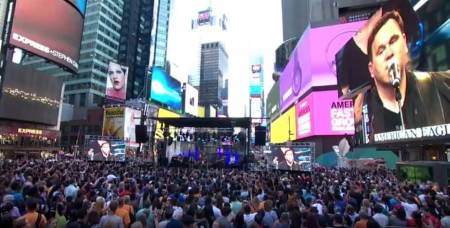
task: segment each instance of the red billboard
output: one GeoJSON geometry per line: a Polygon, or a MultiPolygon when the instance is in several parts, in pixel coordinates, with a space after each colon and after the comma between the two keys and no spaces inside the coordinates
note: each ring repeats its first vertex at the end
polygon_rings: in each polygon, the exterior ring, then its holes
{"type": "Polygon", "coordinates": [[[17,0],[15,7],[11,35],[9,42],[12,45],[20,48],[64,66],[75,72],[78,70],[78,65],[83,24],[83,17],[75,8],[65,1],[61,0],[41,0],[37,1],[21,0],[17,0]]]}

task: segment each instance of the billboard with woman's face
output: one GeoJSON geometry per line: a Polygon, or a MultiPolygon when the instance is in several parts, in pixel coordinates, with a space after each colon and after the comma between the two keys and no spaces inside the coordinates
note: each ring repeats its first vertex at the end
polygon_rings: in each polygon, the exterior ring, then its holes
{"type": "Polygon", "coordinates": [[[107,99],[119,101],[123,102],[126,98],[127,84],[128,71],[128,67],[119,64],[114,62],[109,62],[109,64],[107,74],[107,79],[106,92],[105,94],[107,99]]]}

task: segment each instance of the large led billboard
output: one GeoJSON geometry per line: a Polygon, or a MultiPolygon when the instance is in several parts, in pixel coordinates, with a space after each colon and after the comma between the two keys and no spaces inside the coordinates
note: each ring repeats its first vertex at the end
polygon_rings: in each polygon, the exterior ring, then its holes
{"type": "Polygon", "coordinates": [[[280,98],[279,81],[276,81],[275,83],[270,90],[267,96],[266,105],[266,115],[269,117],[271,117],[275,115],[279,111],[280,107],[280,98]]]}
{"type": "Polygon", "coordinates": [[[119,64],[114,62],[109,62],[108,70],[107,73],[107,77],[106,90],[105,95],[107,99],[114,100],[122,102],[127,99],[126,98],[127,85],[128,73],[128,67],[119,64]]]}
{"type": "MultiPolygon", "coordinates": [[[[394,10],[383,10],[374,20],[367,34],[367,54],[345,54],[347,50],[344,46],[344,54],[339,57],[342,63],[337,66],[341,74],[339,86],[342,93],[355,93],[351,84],[347,84],[347,89],[345,83],[355,81],[364,74],[369,82],[367,88],[354,95],[354,107],[357,143],[397,143],[403,141],[425,140],[430,141],[450,139],[450,71],[434,72],[438,69],[421,67],[422,72],[416,71],[412,55],[417,55],[418,66],[424,65],[430,57],[425,54],[428,50],[439,49],[439,46],[427,46],[426,41],[422,52],[414,46],[413,38],[419,28],[416,14],[411,16],[412,8],[409,1],[400,1],[404,2],[398,7],[390,7],[394,10]],[[367,64],[360,64],[354,70],[345,67],[356,62],[355,58],[365,58],[367,64]],[[411,27],[415,27],[417,31],[411,31],[411,27]],[[427,60],[421,63],[421,59],[427,60]]],[[[387,5],[395,3],[399,1],[389,1],[387,5]]],[[[450,40],[447,35],[446,42],[450,40]]]]}
{"type": "Polygon", "coordinates": [[[337,75],[339,90],[339,96],[356,93],[372,82],[370,73],[367,71],[367,67],[369,60],[367,53],[367,42],[373,27],[381,17],[382,15],[395,10],[401,14],[404,25],[404,31],[407,38],[410,42],[414,40],[418,34],[419,23],[418,18],[411,6],[410,1],[404,1],[392,0],[384,3],[384,5],[370,17],[354,36],[337,52],[335,56],[337,68],[337,75]]]}
{"type": "Polygon", "coordinates": [[[285,110],[295,102],[300,97],[313,87],[336,85],[335,55],[341,48],[358,30],[364,23],[364,21],[314,28],[307,28],[299,41],[295,50],[292,54],[288,63],[284,69],[280,78],[280,87],[281,111],[285,110]]]}
{"type": "Polygon", "coordinates": [[[32,68],[12,63],[7,61],[5,69],[5,74],[3,82],[2,95],[0,98],[0,118],[25,121],[50,125],[57,125],[59,116],[60,106],[62,101],[63,85],[63,81],[59,78],[51,76],[35,70],[32,68]]]}
{"type": "Polygon", "coordinates": [[[262,95],[263,90],[262,79],[263,74],[262,76],[261,64],[256,64],[251,66],[251,71],[252,73],[250,79],[250,96],[253,97],[261,97],[262,95]]]}
{"type": "Polygon", "coordinates": [[[188,84],[186,84],[185,91],[185,100],[184,104],[185,110],[184,108],[185,113],[192,114],[190,115],[198,116],[198,98],[199,94],[197,89],[196,89],[192,86],[188,84]]]}
{"type": "Polygon", "coordinates": [[[313,92],[296,104],[296,113],[297,131],[296,135],[297,139],[300,139],[312,136],[323,135],[346,135],[344,134],[353,135],[354,133],[354,117],[352,100],[339,100],[335,89],[331,91],[317,91],[313,92]]]}
{"type": "Polygon", "coordinates": [[[124,112],[125,108],[123,107],[110,107],[104,109],[104,115],[103,126],[102,135],[116,138],[120,139],[124,139],[124,123],[125,119],[124,112]]]}
{"type": "Polygon", "coordinates": [[[150,98],[162,104],[167,106],[171,109],[176,111],[180,111],[182,106],[182,101],[181,86],[180,82],[168,75],[162,68],[158,67],[152,67],[151,93],[150,98]]]}
{"type": "Polygon", "coordinates": [[[9,44],[20,48],[64,66],[75,72],[78,70],[78,65],[83,24],[83,18],[79,11],[68,2],[61,0],[41,0],[37,1],[23,0],[16,0],[11,33],[9,44]]]}
{"type": "Polygon", "coordinates": [[[307,146],[276,146],[272,145],[271,150],[272,160],[270,161],[271,167],[278,170],[299,171],[311,171],[311,166],[312,148],[307,146]]]}
{"type": "Polygon", "coordinates": [[[293,106],[290,108],[278,118],[272,122],[270,130],[270,143],[275,144],[284,143],[288,141],[292,141],[296,139],[296,115],[295,106],[293,106]]]}

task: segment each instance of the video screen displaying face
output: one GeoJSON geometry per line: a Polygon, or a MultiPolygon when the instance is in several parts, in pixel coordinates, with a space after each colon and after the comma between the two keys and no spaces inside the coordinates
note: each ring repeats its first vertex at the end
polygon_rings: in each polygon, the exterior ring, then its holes
{"type": "Polygon", "coordinates": [[[128,71],[128,67],[124,66],[121,65],[114,62],[110,62],[108,67],[107,76],[106,93],[105,93],[107,98],[113,100],[122,101],[126,100],[127,83],[128,71]]]}
{"type": "Polygon", "coordinates": [[[90,161],[125,161],[126,156],[125,149],[125,142],[118,140],[111,140],[102,139],[98,140],[90,140],[87,145],[86,152],[87,159],[90,161]]]}
{"type": "Polygon", "coordinates": [[[275,146],[271,148],[272,154],[272,159],[271,163],[274,168],[279,170],[298,171],[311,171],[311,153],[312,149],[309,147],[299,147],[275,146]]]}
{"type": "Polygon", "coordinates": [[[75,73],[78,69],[78,65],[83,25],[83,17],[77,9],[68,2],[61,0],[41,0],[37,1],[23,0],[16,0],[11,33],[9,44],[23,49],[71,69],[75,73]]]}
{"type": "Polygon", "coordinates": [[[440,44],[449,43],[449,38],[434,38],[432,34],[423,34],[418,37],[428,37],[424,42],[420,41],[416,42],[420,29],[418,18],[409,1],[400,1],[390,0],[371,17],[369,24],[357,34],[337,55],[338,75],[338,83],[342,95],[350,94],[354,100],[356,143],[393,143],[403,141],[428,140],[434,140],[450,138],[450,72],[447,67],[442,71],[444,64],[437,64],[426,68],[422,67],[429,64],[429,54],[426,50],[439,48],[440,44]],[[368,86],[360,91],[357,87],[365,82],[368,86]],[[353,86],[351,82],[358,82],[353,86]],[[415,69],[420,68],[421,72],[415,69]]]}

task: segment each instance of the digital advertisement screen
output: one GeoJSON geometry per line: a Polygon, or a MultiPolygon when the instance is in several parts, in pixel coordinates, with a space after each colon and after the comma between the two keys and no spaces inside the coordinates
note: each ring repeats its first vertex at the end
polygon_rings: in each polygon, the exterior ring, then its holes
{"type": "Polygon", "coordinates": [[[295,140],[296,138],[296,131],[297,133],[296,126],[296,111],[295,106],[290,107],[287,111],[274,121],[272,123],[270,129],[270,143],[274,144],[279,143],[284,143],[288,141],[295,140]]]}
{"type": "Polygon", "coordinates": [[[300,97],[313,87],[337,85],[336,74],[335,55],[342,47],[359,29],[364,23],[364,21],[314,28],[307,28],[300,39],[288,63],[284,69],[280,78],[280,95],[281,111],[285,110],[295,102],[300,97]]]}
{"type": "Polygon", "coordinates": [[[63,81],[59,78],[44,74],[29,67],[15,64],[11,62],[6,63],[2,92],[0,99],[0,118],[33,122],[51,125],[57,125],[63,90],[63,81]]]}
{"type": "Polygon", "coordinates": [[[114,100],[122,102],[127,99],[126,98],[127,85],[128,73],[128,67],[124,66],[123,66],[114,62],[109,62],[109,64],[107,74],[106,92],[105,93],[107,99],[114,100]]]}
{"type": "Polygon", "coordinates": [[[350,135],[354,135],[354,113],[352,100],[339,100],[335,89],[331,91],[317,91],[310,94],[304,99],[300,101],[296,104],[297,135],[297,139],[301,139],[306,137],[318,135],[342,135],[346,134],[350,135]]]}
{"type": "Polygon", "coordinates": [[[278,112],[280,108],[280,98],[279,81],[276,81],[274,85],[272,87],[267,96],[266,105],[266,115],[269,117],[271,117],[277,113],[279,113],[278,112]]]}
{"type": "MultiPolygon", "coordinates": [[[[450,36],[441,40],[439,45],[426,42],[434,36],[425,34],[422,37],[428,37],[421,46],[414,42],[414,35],[420,32],[417,16],[408,1],[401,1],[403,4],[383,8],[382,14],[372,16],[368,21],[373,21],[370,27],[374,28],[367,32],[367,64],[358,64],[355,58],[363,58],[365,55],[347,54],[344,46],[338,70],[341,74],[339,79],[340,91],[344,94],[350,90],[344,84],[364,75],[370,75],[369,88],[358,93],[353,97],[354,101],[355,126],[357,142],[361,144],[368,143],[395,143],[403,141],[432,140],[450,139],[450,73],[448,64],[427,65],[436,57],[429,56],[429,50],[444,50],[440,44],[450,43],[450,36]],[[357,64],[361,67],[350,70],[347,66],[357,64]],[[421,71],[417,71],[415,67],[419,67],[421,71]],[[416,31],[410,30],[415,27],[416,31]]],[[[448,62],[449,55],[441,55],[442,63],[448,62]]],[[[387,5],[396,3],[400,1],[389,1],[387,5]]],[[[439,32],[430,31],[434,34],[439,32]]]]}
{"type": "Polygon", "coordinates": [[[85,149],[87,157],[89,161],[125,161],[126,157],[126,147],[124,141],[118,140],[100,139],[98,140],[90,140],[88,141],[85,149]]]}
{"type": "Polygon", "coordinates": [[[125,119],[124,115],[125,108],[123,107],[111,107],[109,108],[105,108],[104,111],[104,115],[103,126],[102,135],[121,139],[124,139],[124,125],[125,119]]]}
{"type": "Polygon", "coordinates": [[[136,147],[139,145],[136,141],[136,136],[135,131],[136,125],[140,125],[141,120],[140,119],[141,115],[141,111],[139,110],[134,109],[126,107],[125,109],[124,118],[124,139],[125,143],[129,146],[136,147]]]}
{"type": "Polygon", "coordinates": [[[9,44],[28,51],[34,54],[50,60],[66,67],[74,72],[78,71],[78,65],[83,24],[83,18],[79,11],[68,2],[61,0],[41,0],[37,1],[23,0],[17,0],[15,3],[15,8],[11,33],[9,44]]]}
{"type": "Polygon", "coordinates": [[[152,70],[151,94],[151,100],[154,100],[168,106],[169,108],[177,111],[181,110],[182,105],[182,101],[181,86],[180,82],[168,75],[162,68],[158,67],[153,67],[152,70]]]}
{"type": "Polygon", "coordinates": [[[311,171],[311,166],[312,148],[303,146],[271,146],[272,157],[271,160],[271,166],[275,169],[279,170],[298,171],[311,171]]]}
{"type": "Polygon", "coordinates": [[[261,80],[262,75],[258,72],[259,73],[252,73],[250,79],[250,96],[253,97],[262,97],[263,87],[261,80]]]}
{"type": "Polygon", "coordinates": [[[185,97],[185,112],[195,116],[198,116],[198,98],[199,94],[197,89],[196,89],[192,86],[188,84],[186,84],[185,97]]]}

